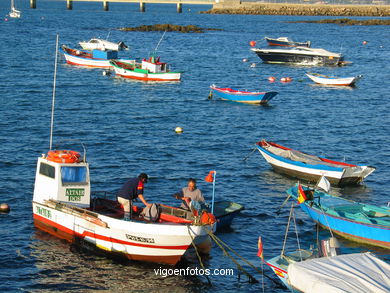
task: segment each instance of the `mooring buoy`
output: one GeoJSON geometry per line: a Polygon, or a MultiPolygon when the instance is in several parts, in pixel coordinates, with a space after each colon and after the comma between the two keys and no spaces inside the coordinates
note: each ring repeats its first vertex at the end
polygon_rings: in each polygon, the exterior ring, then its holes
{"type": "Polygon", "coordinates": [[[0,212],[3,213],[8,213],[10,210],[10,208],[8,204],[6,203],[1,203],[0,206],[0,212]]]}

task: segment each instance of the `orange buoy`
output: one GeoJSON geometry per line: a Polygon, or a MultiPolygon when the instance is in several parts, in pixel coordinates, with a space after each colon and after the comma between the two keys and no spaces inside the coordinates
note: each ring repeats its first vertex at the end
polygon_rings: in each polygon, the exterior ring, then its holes
{"type": "Polygon", "coordinates": [[[289,77],[283,77],[279,80],[282,82],[286,82],[284,83],[290,82],[293,80],[289,77]]]}
{"type": "Polygon", "coordinates": [[[256,41],[250,41],[249,43],[251,47],[254,47],[256,45],[256,41]]]}
{"type": "Polygon", "coordinates": [[[366,45],[367,43],[367,41],[363,41],[363,45],[366,45]]]}
{"type": "Polygon", "coordinates": [[[268,77],[268,81],[271,82],[275,82],[276,80],[276,78],[272,76],[270,77],[268,77]]]}
{"type": "Polygon", "coordinates": [[[6,203],[1,203],[0,206],[0,212],[3,213],[8,213],[10,210],[10,208],[8,204],[6,203]]]}
{"type": "Polygon", "coordinates": [[[47,160],[54,162],[61,163],[75,163],[79,162],[80,154],[79,152],[68,150],[52,150],[54,151],[49,151],[47,156],[47,160]]]}

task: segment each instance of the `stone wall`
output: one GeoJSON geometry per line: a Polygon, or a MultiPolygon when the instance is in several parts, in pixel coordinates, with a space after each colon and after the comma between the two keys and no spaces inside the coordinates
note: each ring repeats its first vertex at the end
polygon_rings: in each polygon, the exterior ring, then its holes
{"type": "Polygon", "coordinates": [[[272,15],[304,15],[327,16],[390,16],[390,5],[345,5],[315,4],[302,4],[280,3],[243,2],[239,0],[220,0],[218,3],[214,4],[212,9],[203,13],[218,14],[249,14],[272,15]]]}

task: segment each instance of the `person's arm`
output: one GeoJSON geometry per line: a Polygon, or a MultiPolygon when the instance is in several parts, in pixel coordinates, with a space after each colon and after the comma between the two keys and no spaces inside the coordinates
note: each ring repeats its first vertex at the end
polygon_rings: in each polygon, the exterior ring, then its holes
{"type": "Polygon", "coordinates": [[[203,195],[200,189],[199,191],[199,200],[198,201],[205,203],[205,200],[203,195]]]}
{"type": "Polygon", "coordinates": [[[147,203],[143,196],[143,194],[139,194],[138,197],[144,205],[148,207],[152,205],[152,204],[147,203]]]}
{"type": "Polygon", "coordinates": [[[182,200],[184,198],[184,194],[182,190],[180,190],[180,191],[174,194],[174,196],[177,200],[178,199],[182,200]]]}

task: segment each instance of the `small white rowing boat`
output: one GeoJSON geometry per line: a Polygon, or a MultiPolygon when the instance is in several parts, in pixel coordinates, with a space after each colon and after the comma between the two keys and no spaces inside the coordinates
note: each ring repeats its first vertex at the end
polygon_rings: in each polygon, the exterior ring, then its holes
{"type": "Polygon", "coordinates": [[[313,81],[318,84],[330,85],[337,86],[351,86],[355,84],[357,80],[359,80],[362,76],[363,75],[359,75],[352,77],[345,77],[339,78],[335,77],[331,77],[315,73],[306,73],[307,76],[313,81]]]}

